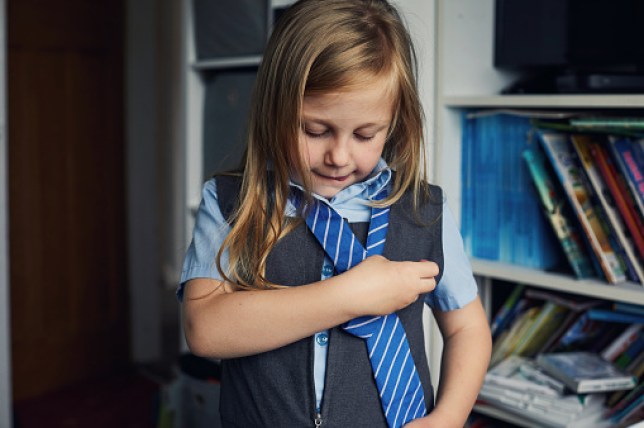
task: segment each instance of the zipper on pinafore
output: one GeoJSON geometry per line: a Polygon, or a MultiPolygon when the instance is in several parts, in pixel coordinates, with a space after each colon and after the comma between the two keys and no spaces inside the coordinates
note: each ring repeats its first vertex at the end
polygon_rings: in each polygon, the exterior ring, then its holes
{"type": "Polygon", "coordinates": [[[323,420],[320,412],[316,412],[315,414],[314,421],[314,425],[316,428],[321,427],[323,420]]]}

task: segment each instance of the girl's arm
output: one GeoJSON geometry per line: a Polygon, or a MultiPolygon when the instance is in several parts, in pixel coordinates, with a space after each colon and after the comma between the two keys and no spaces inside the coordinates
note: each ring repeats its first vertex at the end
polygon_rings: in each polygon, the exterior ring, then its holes
{"type": "Polygon", "coordinates": [[[480,301],[478,297],[461,309],[446,312],[434,311],[434,315],[444,340],[440,379],[435,408],[427,417],[413,421],[404,428],[439,427],[463,427],[470,413],[480,389],[489,364],[492,344],[490,332],[486,316],[480,301]]]}
{"type": "Polygon", "coordinates": [[[438,274],[438,266],[432,262],[392,262],[380,256],[372,256],[343,274],[311,284],[274,290],[236,291],[229,284],[209,279],[194,279],[186,282],[183,301],[183,323],[188,345],[194,354],[214,358],[228,358],[250,355],[274,349],[312,335],[317,332],[341,324],[359,316],[387,314],[404,307],[416,300],[419,295],[433,290],[435,286],[434,276],[438,274]]]}

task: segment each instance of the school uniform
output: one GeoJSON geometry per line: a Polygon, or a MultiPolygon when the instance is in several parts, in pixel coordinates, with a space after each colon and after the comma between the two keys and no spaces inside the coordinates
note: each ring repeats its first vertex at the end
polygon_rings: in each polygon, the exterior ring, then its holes
{"type": "MultiPolygon", "coordinates": [[[[223,427],[297,427],[316,426],[316,420],[325,427],[387,427],[364,341],[337,327],[274,350],[250,356],[222,361],[222,383],[220,409],[223,427]]],[[[476,297],[477,290],[467,258],[463,251],[461,239],[440,188],[430,185],[430,198],[417,209],[422,225],[414,215],[411,191],[391,207],[388,232],[383,254],[387,259],[397,261],[425,259],[435,261],[440,269],[435,290],[397,313],[405,329],[410,348],[422,385],[427,412],[433,408],[433,391],[425,351],[425,336],[422,326],[423,302],[438,310],[453,310],[464,306],[476,297]]],[[[190,279],[206,277],[221,280],[214,263],[214,258],[230,227],[225,220],[234,207],[240,184],[239,178],[221,176],[210,180],[204,186],[203,196],[196,220],[193,239],[187,252],[178,295],[182,300],[184,283],[190,279]]],[[[329,278],[333,273],[333,265],[304,222],[279,242],[267,259],[266,279],[279,285],[298,286],[329,278]]],[[[326,202],[348,220],[356,236],[364,242],[370,216],[370,208],[366,203],[385,186],[390,186],[392,173],[382,159],[370,177],[343,190],[326,202]]],[[[286,215],[297,215],[296,206],[289,204],[286,215]]],[[[224,252],[221,267],[227,268],[228,258],[224,252]]],[[[298,184],[291,183],[294,194],[300,191],[298,184]]]]}

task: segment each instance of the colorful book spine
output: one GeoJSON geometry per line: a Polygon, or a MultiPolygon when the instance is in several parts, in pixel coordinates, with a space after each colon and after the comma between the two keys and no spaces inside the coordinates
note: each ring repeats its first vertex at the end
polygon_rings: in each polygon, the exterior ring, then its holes
{"type": "Polygon", "coordinates": [[[517,284],[514,288],[501,307],[500,307],[491,323],[490,329],[493,339],[497,337],[500,331],[501,333],[511,320],[513,310],[519,302],[525,287],[523,284],[517,284]]]}
{"type": "Polygon", "coordinates": [[[612,421],[617,423],[626,417],[632,410],[641,406],[644,401],[644,384],[640,383],[637,387],[633,389],[616,405],[607,412],[604,416],[611,419],[612,421]]]}
{"type": "Polygon", "coordinates": [[[644,266],[630,234],[625,233],[627,230],[619,210],[603,177],[595,163],[592,153],[593,148],[600,144],[606,144],[606,139],[602,136],[591,134],[576,134],[571,136],[571,140],[580,160],[589,182],[593,188],[594,192],[603,208],[606,215],[607,231],[613,247],[623,260],[630,279],[644,285],[644,266]]]}
{"type": "Polygon", "coordinates": [[[638,337],[643,326],[642,324],[631,324],[607,347],[600,354],[602,358],[608,361],[615,361],[616,358],[628,348],[630,344],[637,340],[638,337]]]}
{"type": "Polygon", "coordinates": [[[555,331],[557,326],[563,321],[568,312],[568,309],[551,301],[546,301],[531,326],[522,334],[513,350],[513,354],[528,357],[533,357],[546,341],[551,334],[555,331]]]}
{"type": "Polygon", "coordinates": [[[513,355],[514,348],[520,339],[530,327],[538,315],[541,308],[535,306],[527,309],[521,314],[517,318],[511,327],[494,343],[492,353],[490,365],[493,366],[504,360],[508,356],[513,355]]]}
{"type": "Polygon", "coordinates": [[[523,151],[523,157],[526,162],[544,212],[560,242],[565,255],[576,276],[581,279],[594,276],[594,270],[591,262],[587,254],[576,223],[573,219],[569,217],[565,197],[560,196],[554,183],[548,173],[544,159],[540,151],[534,148],[523,151]]]}
{"type": "Polygon", "coordinates": [[[624,369],[631,363],[637,359],[640,354],[644,351],[644,334],[640,333],[637,338],[625,349],[623,353],[616,358],[614,362],[617,367],[624,369]]]}
{"type": "Polygon", "coordinates": [[[579,118],[574,118],[570,120],[571,125],[581,128],[603,130],[612,130],[616,129],[629,130],[640,130],[644,131],[644,119],[640,117],[581,117],[579,118]]]}
{"type": "Polygon", "coordinates": [[[608,282],[612,284],[617,284],[626,280],[625,270],[618,256],[612,247],[597,212],[602,207],[592,203],[591,189],[586,186],[581,176],[581,166],[566,134],[542,132],[540,140],[548,157],[551,162],[574,209],[592,249],[608,282]]]}
{"type": "Polygon", "coordinates": [[[591,146],[591,151],[599,169],[611,193],[629,231],[640,255],[644,255],[644,225],[634,206],[632,198],[621,176],[617,172],[611,159],[604,147],[597,145],[591,146]]]}
{"type": "Polygon", "coordinates": [[[634,141],[628,138],[611,136],[609,139],[609,149],[628,185],[638,208],[640,216],[644,216],[644,151],[638,141],[634,141]]]}

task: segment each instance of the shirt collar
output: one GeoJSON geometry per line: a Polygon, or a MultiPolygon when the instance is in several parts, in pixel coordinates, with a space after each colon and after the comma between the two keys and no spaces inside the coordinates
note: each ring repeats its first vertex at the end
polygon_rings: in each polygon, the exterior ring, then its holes
{"type": "MultiPolygon", "coordinates": [[[[372,200],[383,188],[389,184],[391,180],[392,172],[385,160],[381,158],[369,176],[365,180],[351,185],[339,192],[330,199],[327,199],[319,195],[312,193],[315,198],[324,202],[332,206],[340,205],[355,198],[359,198],[368,201],[372,200]]],[[[291,180],[288,184],[303,191],[303,186],[291,180]]]]}

